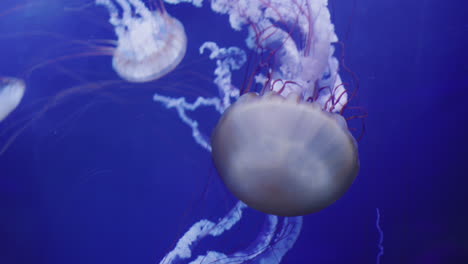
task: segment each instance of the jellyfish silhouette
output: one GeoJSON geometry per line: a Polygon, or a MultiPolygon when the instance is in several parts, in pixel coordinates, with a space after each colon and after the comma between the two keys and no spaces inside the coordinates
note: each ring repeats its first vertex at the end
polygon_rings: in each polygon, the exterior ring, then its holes
{"type": "Polygon", "coordinates": [[[9,77],[0,77],[0,122],[4,119],[18,106],[20,102],[23,97],[25,90],[25,84],[23,80],[15,78],[9,77]]]}
{"type": "Polygon", "coordinates": [[[105,6],[108,10],[110,14],[110,18],[109,22],[115,27],[115,32],[118,38],[116,47],[110,49],[113,56],[112,64],[114,69],[122,79],[132,82],[146,82],[158,79],[171,71],[180,63],[184,56],[186,51],[187,41],[183,25],[176,19],[168,14],[164,7],[164,5],[161,1],[158,8],[153,11],[146,7],[142,1],[138,0],[115,0],[122,11],[120,16],[119,10],[112,0],[96,0],[96,4],[105,6]]]}
{"type": "Polygon", "coordinates": [[[212,142],[214,162],[223,181],[235,196],[251,207],[266,213],[287,216],[303,215],[319,211],[334,202],[345,193],[355,179],[359,167],[356,147],[342,117],[323,111],[316,103],[303,103],[300,94],[290,93],[286,99],[274,91],[262,96],[252,93],[245,94],[224,113],[213,133],[212,142]]]}
{"type": "MultiPolygon", "coordinates": [[[[220,97],[199,97],[193,102],[187,102],[186,97],[174,98],[158,94],[154,94],[154,100],[169,108],[176,109],[179,116],[192,130],[192,135],[197,143],[211,153],[218,172],[228,189],[240,200],[232,210],[216,224],[206,220],[200,220],[187,231],[173,250],[160,263],[174,263],[179,260],[191,257],[191,248],[198,241],[208,235],[217,236],[231,228],[242,216],[242,210],[248,206],[268,214],[264,226],[252,247],[227,255],[220,252],[209,251],[206,255],[197,257],[192,263],[280,263],[283,256],[294,244],[299,234],[303,215],[316,212],[328,206],[341,197],[351,185],[360,169],[356,142],[348,130],[346,120],[341,116],[348,103],[348,95],[338,73],[339,61],[333,56],[334,50],[333,43],[338,41],[327,5],[329,0],[266,1],[262,0],[241,1],[217,0],[210,3],[214,12],[228,15],[231,26],[235,31],[247,28],[248,34],[246,41],[247,47],[255,52],[249,64],[251,73],[241,88],[231,82],[231,72],[240,69],[247,60],[245,52],[239,47],[222,48],[214,42],[206,42],[200,47],[200,52],[210,51],[210,58],[216,60],[215,81],[220,97]],[[222,115],[210,139],[200,130],[198,121],[192,118],[189,113],[201,107],[212,107],[222,115]],[[281,227],[277,227],[278,216],[286,216],[281,227]]],[[[196,6],[202,1],[179,0],[167,0],[172,3],[191,2],[196,6]]]]}

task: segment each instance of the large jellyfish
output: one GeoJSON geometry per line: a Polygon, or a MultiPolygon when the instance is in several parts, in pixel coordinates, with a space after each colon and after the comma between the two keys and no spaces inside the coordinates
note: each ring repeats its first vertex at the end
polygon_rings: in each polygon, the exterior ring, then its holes
{"type": "Polygon", "coordinates": [[[327,0],[308,1],[259,1],[257,9],[250,9],[241,2],[234,4],[230,2],[223,5],[213,4],[218,11],[229,14],[233,27],[239,27],[245,23],[249,24],[249,35],[247,45],[258,52],[265,53],[269,56],[264,62],[267,67],[265,74],[256,76],[262,86],[258,94],[250,92],[243,94],[238,101],[226,110],[214,131],[212,139],[213,159],[220,175],[227,186],[237,197],[248,205],[265,213],[287,216],[303,215],[319,211],[331,204],[343,195],[351,185],[357,174],[359,167],[357,148],[353,137],[348,131],[346,123],[339,113],[347,102],[346,93],[337,74],[338,62],[333,56],[333,48],[331,44],[337,40],[327,7],[327,0]],[[299,38],[292,36],[299,33],[299,38]]]}
{"type": "Polygon", "coordinates": [[[4,119],[18,106],[20,102],[23,97],[25,90],[25,84],[23,80],[15,78],[9,77],[0,77],[0,122],[4,119]]]}
{"type": "MultiPolygon", "coordinates": [[[[345,120],[339,113],[347,102],[346,93],[337,74],[338,63],[334,57],[331,43],[337,41],[325,0],[291,2],[279,1],[262,2],[256,11],[237,5],[230,5],[219,6],[219,12],[230,13],[231,23],[237,15],[250,23],[248,45],[259,52],[266,52],[271,58],[266,62],[269,67],[265,76],[261,76],[262,87],[258,94],[250,92],[241,96],[237,102],[226,109],[212,136],[213,158],[219,173],[226,185],[237,197],[248,205],[265,213],[287,216],[303,215],[316,212],[330,205],[345,193],[356,177],[359,167],[357,148],[354,139],[348,130],[345,120]],[[291,36],[291,31],[299,31],[302,42],[291,36]]],[[[241,20],[233,24],[240,27],[241,20]]]]}
{"type": "Polygon", "coordinates": [[[121,78],[131,82],[146,82],[158,79],[171,71],[180,63],[184,56],[186,51],[187,41],[185,31],[183,26],[179,21],[168,14],[161,1],[159,8],[154,11],[149,10],[141,0],[96,0],[96,4],[105,6],[108,10],[110,14],[110,22],[115,28],[115,32],[118,38],[117,47],[110,50],[113,52],[113,59],[112,63],[114,70],[118,73],[121,78]],[[122,11],[120,16],[119,10],[113,1],[117,3],[122,11]]]}
{"type": "MultiPolygon", "coordinates": [[[[327,5],[329,0],[302,0],[288,1],[270,0],[211,1],[212,10],[218,13],[227,14],[232,28],[236,30],[248,29],[247,46],[258,54],[259,61],[243,87],[239,88],[231,82],[231,71],[239,69],[246,61],[245,51],[237,47],[221,48],[213,42],[205,42],[199,52],[211,51],[210,58],[216,60],[215,81],[220,97],[199,97],[191,104],[184,98],[173,98],[156,94],[153,99],[169,108],[176,109],[182,121],[191,127],[192,135],[197,143],[212,153],[216,168],[227,187],[241,200],[233,210],[241,211],[247,205],[268,214],[265,225],[254,245],[260,245],[260,241],[266,241],[255,255],[247,249],[228,256],[217,252],[208,252],[206,256],[197,258],[189,263],[201,263],[203,259],[211,263],[279,263],[283,255],[292,247],[298,236],[303,215],[319,211],[340,198],[352,184],[359,170],[359,162],[356,142],[348,130],[346,122],[341,115],[348,102],[347,93],[338,74],[338,60],[333,56],[334,50],[333,43],[338,41],[327,5]],[[202,106],[213,106],[222,116],[213,133],[211,140],[200,131],[198,122],[190,117],[188,113],[202,106]],[[277,216],[287,216],[279,230],[267,227],[276,226],[277,216]],[[282,239],[265,239],[283,232],[282,239]]],[[[229,213],[216,225],[206,220],[195,223],[161,263],[169,263],[178,258],[189,258],[191,245],[207,235],[217,236],[241,219],[242,214],[229,213]]],[[[166,0],[171,3],[189,2],[199,6],[201,1],[179,0],[166,0]]]]}
{"type": "Polygon", "coordinates": [[[303,215],[319,211],[334,202],[346,192],[356,176],[359,167],[356,147],[344,121],[323,110],[315,103],[303,103],[300,94],[290,93],[286,99],[275,91],[262,96],[252,93],[248,93],[240,97],[238,101],[225,111],[213,134],[212,141],[214,161],[219,173],[227,187],[241,200],[251,207],[266,213],[287,216],[303,215]]]}

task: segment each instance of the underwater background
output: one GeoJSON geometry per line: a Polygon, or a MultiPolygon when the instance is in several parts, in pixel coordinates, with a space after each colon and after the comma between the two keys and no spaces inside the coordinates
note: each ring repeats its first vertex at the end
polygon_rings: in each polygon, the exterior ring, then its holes
{"type": "MultiPolygon", "coordinates": [[[[158,263],[192,224],[202,219],[218,220],[237,202],[218,178],[209,153],[194,142],[191,129],[181,122],[176,112],[152,101],[153,93],[194,100],[198,95],[217,96],[217,90],[213,83],[215,63],[197,50],[204,41],[215,41],[221,46],[238,46],[244,48],[245,31],[236,32],[230,28],[227,16],[213,13],[206,2],[201,9],[188,4],[166,5],[167,10],[184,24],[188,39],[187,55],[173,72],[153,83],[133,84],[121,80],[112,69],[111,57],[86,54],[88,40],[116,40],[106,9],[94,5],[94,1],[62,0],[13,1],[2,0],[0,8],[0,75],[24,78],[27,88],[24,98],[17,110],[0,125],[0,143],[4,146],[17,131],[22,131],[0,156],[0,264],[33,263],[37,264],[158,263]]],[[[329,6],[338,37],[345,45],[337,49],[337,56],[343,52],[346,65],[358,77],[359,83],[341,69],[343,80],[360,89],[352,104],[362,107],[369,115],[364,119],[365,133],[359,143],[361,170],[351,189],[336,203],[320,212],[305,216],[300,237],[281,263],[376,263],[380,236],[376,225],[377,207],[380,213],[384,252],[379,263],[443,264],[468,262],[467,150],[468,112],[465,101],[468,95],[468,73],[466,5],[460,1],[412,1],[330,0],[329,6]]],[[[249,209],[240,223],[220,237],[209,237],[195,246],[194,256],[213,250],[227,253],[248,247],[263,223],[263,214],[249,209]]],[[[209,136],[220,115],[208,108],[190,114],[199,121],[202,131],[209,136]]],[[[242,69],[234,74],[232,83],[242,84],[246,73],[242,69]]]]}

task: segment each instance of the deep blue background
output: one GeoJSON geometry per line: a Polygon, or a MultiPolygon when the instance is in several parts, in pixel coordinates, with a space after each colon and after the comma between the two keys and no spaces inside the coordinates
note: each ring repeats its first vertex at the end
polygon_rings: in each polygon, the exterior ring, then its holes
{"type": "MultiPolygon", "coordinates": [[[[70,264],[113,263],[158,263],[190,225],[202,218],[214,220],[224,215],[235,201],[219,181],[208,153],[195,144],[188,129],[172,110],[167,110],[152,101],[153,92],[193,99],[196,95],[216,96],[216,89],[212,83],[214,63],[198,53],[198,47],[206,40],[217,41],[221,46],[242,45],[246,33],[230,31],[227,17],[213,14],[208,8],[197,9],[189,5],[168,6],[168,10],[185,25],[189,41],[188,54],[176,71],[156,82],[145,84],[129,84],[120,80],[112,70],[110,56],[78,56],[87,50],[84,41],[99,39],[115,39],[106,9],[92,5],[92,1],[64,0],[2,1],[0,12],[0,75],[24,77],[28,87],[21,107],[0,126],[0,140],[3,145],[10,135],[26,124],[25,130],[0,158],[0,263],[70,264]],[[44,115],[39,111],[52,103],[57,99],[58,104],[44,115]],[[70,54],[74,57],[64,60],[56,59],[70,54]]],[[[468,263],[468,223],[466,189],[468,170],[466,99],[468,95],[467,26],[462,1],[378,1],[368,0],[344,1],[330,0],[330,7],[338,35],[345,45],[345,63],[359,78],[359,94],[353,103],[366,109],[369,115],[365,120],[366,133],[360,144],[361,172],[351,189],[343,198],[326,210],[304,218],[303,230],[295,246],[286,256],[283,263],[376,263],[378,234],[375,226],[376,208],[380,208],[385,250],[381,263],[468,263]]],[[[263,221],[260,213],[249,211],[242,222],[226,235],[216,239],[208,238],[197,246],[196,255],[212,248],[227,253],[248,246],[263,221]]],[[[203,130],[208,136],[218,117],[211,108],[193,114],[201,121],[203,130]]],[[[245,73],[239,70],[233,81],[240,85],[245,73]]],[[[349,74],[343,74],[346,82],[352,81],[349,74]]]]}

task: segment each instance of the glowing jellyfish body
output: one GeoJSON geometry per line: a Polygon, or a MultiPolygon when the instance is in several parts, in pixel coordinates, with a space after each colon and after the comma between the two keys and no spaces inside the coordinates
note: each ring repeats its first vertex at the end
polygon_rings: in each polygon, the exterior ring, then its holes
{"type": "Polygon", "coordinates": [[[285,98],[274,93],[261,96],[251,93],[244,95],[224,113],[212,136],[213,158],[219,173],[224,182],[234,195],[251,207],[266,213],[285,216],[303,215],[321,210],[340,198],[354,181],[359,167],[356,148],[352,137],[347,130],[344,120],[335,120],[340,117],[323,111],[317,104],[300,102],[299,96],[293,94],[285,98]]]}
{"type": "Polygon", "coordinates": [[[18,106],[20,102],[23,97],[25,90],[25,83],[20,79],[8,77],[0,77],[0,122],[4,119],[18,106]]]}
{"type": "Polygon", "coordinates": [[[187,40],[183,25],[176,19],[172,17],[167,13],[162,5],[160,9],[153,11],[149,10],[140,0],[115,0],[119,5],[122,11],[121,17],[117,8],[111,0],[96,0],[97,4],[103,5],[109,10],[110,16],[110,22],[115,28],[115,32],[118,38],[117,45],[114,51],[112,64],[114,69],[122,79],[132,82],[146,82],[158,79],[173,70],[182,60],[186,52],[187,40]]]}

